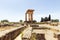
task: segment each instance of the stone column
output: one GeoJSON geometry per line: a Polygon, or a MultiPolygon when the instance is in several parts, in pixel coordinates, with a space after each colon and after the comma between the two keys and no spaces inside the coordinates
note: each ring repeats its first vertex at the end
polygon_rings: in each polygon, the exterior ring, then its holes
{"type": "Polygon", "coordinates": [[[29,13],[28,16],[28,21],[30,21],[30,17],[31,18],[29,13]]]}
{"type": "Polygon", "coordinates": [[[26,11],[28,12],[25,13],[25,21],[34,21],[33,20],[33,11],[35,10],[30,9],[26,11]],[[27,13],[28,15],[28,20],[27,19],[27,13]]]}
{"type": "Polygon", "coordinates": [[[27,13],[25,13],[25,21],[27,21],[27,13]]]}
{"type": "Polygon", "coordinates": [[[28,15],[28,19],[29,21],[33,21],[33,14],[31,13],[29,14],[28,15]]]}
{"type": "Polygon", "coordinates": [[[31,14],[31,21],[33,21],[33,14],[31,14]]]}

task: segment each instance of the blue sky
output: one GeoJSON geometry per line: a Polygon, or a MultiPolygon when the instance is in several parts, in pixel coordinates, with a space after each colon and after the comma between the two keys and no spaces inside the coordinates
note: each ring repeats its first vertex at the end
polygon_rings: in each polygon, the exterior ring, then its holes
{"type": "Polygon", "coordinates": [[[19,21],[20,19],[25,20],[25,13],[27,9],[34,9],[35,10],[34,13],[34,20],[40,21],[41,17],[43,17],[47,16],[47,18],[50,13],[52,17],[52,19],[60,19],[60,0],[0,0],[0,20],[7,19],[10,21],[19,21]]]}

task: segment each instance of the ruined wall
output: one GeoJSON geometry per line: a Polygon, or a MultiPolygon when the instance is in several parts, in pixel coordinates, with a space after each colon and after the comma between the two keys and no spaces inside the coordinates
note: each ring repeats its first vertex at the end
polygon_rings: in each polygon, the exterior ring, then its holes
{"type": "Polygon", "coordinates": [[[15,30],[10,31],[12,32],[7,33],[4,35],[0,36],[0,40],[13,40],[26,28],[24,27],[20,28],[19,28],[15,30]]]}

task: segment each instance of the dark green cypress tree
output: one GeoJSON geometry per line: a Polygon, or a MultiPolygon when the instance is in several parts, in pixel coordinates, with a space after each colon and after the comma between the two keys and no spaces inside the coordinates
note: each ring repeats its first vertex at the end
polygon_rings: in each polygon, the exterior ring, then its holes
{"type": "Polygon", "coordinates": [[[43,18],[41,16],[41,22],[43,22],[43,18]]]}
{"type": "Polygon", "coordinates": [[[49,15],[49,21],[51,21],[51,15],[49,15]]]}

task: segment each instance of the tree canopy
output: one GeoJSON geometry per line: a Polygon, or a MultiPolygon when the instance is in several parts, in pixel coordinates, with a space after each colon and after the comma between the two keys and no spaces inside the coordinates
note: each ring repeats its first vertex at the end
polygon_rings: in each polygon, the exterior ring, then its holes
{"type": "Polygon", "coordinates": [[[24,20],[20,20],[21,24],[23,21],[24,20]]]}
{"type": "Polygon", "coordinates": [[[1,22],[10,22],[7,20],[1,20],[1,22]]]}
{"type": "Polygon", "coordinates": [[[52,22],[59,22],[59,19],[58,19],[53,20],[52,18],[52,22]]]}

